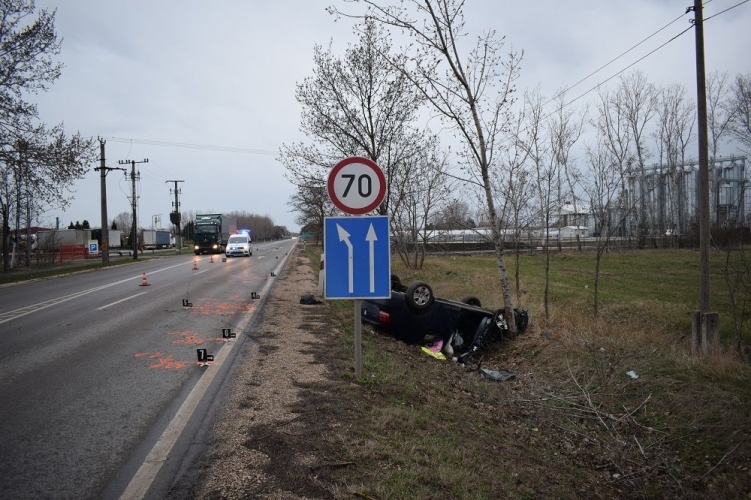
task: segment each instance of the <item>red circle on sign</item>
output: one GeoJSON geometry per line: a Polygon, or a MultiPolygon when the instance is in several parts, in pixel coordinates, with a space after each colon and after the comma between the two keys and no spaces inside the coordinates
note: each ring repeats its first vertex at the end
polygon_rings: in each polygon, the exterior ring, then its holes
{"type": "MultiPolygon", "coordinates": [[[[361,215],[375,210],[382,202],[386,194],[386,180],[382,171],[375,162],[369,159],[361,157],[350,157],[341,161],[334,166],[329,174],[327,181],[327,186],[328,194],[333,204],[338,208],[344,212],[353,215],[361,215]],[[356,187],[353,191],[352,186],[357,179],[353,176],[345,191],[347,194],[352,193],[354,201],[349,203],[344,198],[343,193],[337,193],[337,176],[345,169],[354,167],[365,166],[367,171],[372,171],[376,178],[378,183],[377,190],[374,197],[371,201],[370,197],[364,198],[356,187]],[[363,202],[364,199],[367,204],[361,207],[358,202],[363,202]]],[[[341,187],[341,180],[338,186],[341,187]]],[[[369,182],[372,180],[368,177],[369,182]]]]}

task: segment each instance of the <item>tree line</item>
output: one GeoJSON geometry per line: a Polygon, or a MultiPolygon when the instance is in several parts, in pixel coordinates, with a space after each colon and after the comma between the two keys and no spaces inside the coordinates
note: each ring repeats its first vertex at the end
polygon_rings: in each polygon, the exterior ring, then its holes
{"type": "MultiPolygon", "coordinates": [[[[695,104],[682,85],[656,86],[639,70],[621,76],[615,88],[600,87],[592,103],[571,105],[565,88],[545,97],[539,88],[520,91],[516,86],[524,53],[505,48],[505,39],[492,29],[478,35],[466,31],[464,2],[449,0],[404,1],[397,4],[365,0],[345,10],[333,6],[328,10],[339,19],[352,19],[358,40],[339,57],[332,44],[314,47],[312,75],[296,85],[296,98],[302,109],[300,128],[306,140],[281,146],[279,158],[296,190],[289,203],[301,227],[320,233],[324,218],[337,213],[327,196],[325,183],[329,169],[346,156],[363,156],[377,163],[385,173],[388,195],[376,213],[390,215],[393,250],[408,267],[421,268],[431,229],[476,225],[487,226],[496,255],[507,320],[512,324],[513,286],[504,262],[509,232],[518,246],[523,231],[534,227],[547,237],[561,221],[560,206],[570,203],[575,213],[587,210],[596,219],[598,257],[615,234],[632,234],[640,247],[668,229],[654,211],[657,207],[678,217],[686,200],[684,168],[695,150],[695,104]],[[660,190],[650,186],[653,164],[666,165],[660,190]],[[410,45],[393,50],[391,31],[409,36],[410,45]],[[435,123],[440,132],[432,131],[425,123],[435,123]]],[[[751,75],[710,74],[707,87],[711,157],[730,147],[748,155],[750,148],[751,75]]],[[[548,315],[547,286],[543,302],[548,315]]],[[[518,297],[519,275],[514,278],[518,297]]]]}

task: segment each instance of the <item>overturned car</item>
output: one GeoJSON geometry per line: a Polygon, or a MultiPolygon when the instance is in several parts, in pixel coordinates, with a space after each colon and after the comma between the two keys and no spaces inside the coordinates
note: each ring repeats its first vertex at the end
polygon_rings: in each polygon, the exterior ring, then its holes
{"type": "MultiPolygon", "coordinates": [[[[456,356],[458,361],[462,361],[482,347],[487,342],[493,339],[509,338],[509,332],[503,309],[493,311],[481,307],[480,300],[473,296],[464,297],[460,302],[436,297],[428,283],[419,280],[405,287],[396,275],[391,276],[391,297],[386,299],[363,299],[361,308],[362,320],[383,330],[408,343],[419,343],[431,338],[438,341],[444,354],[450,357],[456,356]]],[[[528,315],[525,310],[517,308],[514,312],[517,329],[520,333],[527,329],[528,315]]]]}

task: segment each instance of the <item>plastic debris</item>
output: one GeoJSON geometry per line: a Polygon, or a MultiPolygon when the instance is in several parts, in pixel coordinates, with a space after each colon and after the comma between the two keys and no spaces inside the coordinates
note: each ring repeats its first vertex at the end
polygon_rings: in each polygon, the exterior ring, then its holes
{"type": "Polygon", "coordinates": [[[506,370],[501,370],[499,371],[495,370],[491,370],[483,368],[480,368],[480,371],[484,377],[492,380],[499,381],[505,381],[513,378],[516,376],[513,372],[506,370]]]}
{"type": "Polygon", "coordinates": [[[437,352],[432,351],[431,348],[423,346],[421,350],[427,354],[437,359],[442,360],[446,360],[446,358],[443,353],[440,352],[440,350],[437,352]]]}
{"type": "Polygon", "coordinates": [[[453,343],[454,338],[457,333],[455,332],[453,333],[452,333],[448,340],[443,346],[442,351],[447,358],[452,358],[454,353],[454,350],[451,344],[453,343]]]}
{"type": "Polygon", "coordinates": [[[631,379],[635,379],[634,380],[639,378],[639,376],[635,371],[631,370],[626,373],[631,379]]]}
{"type": "Polygon", "coordinates": [[[440,352],[442,349],[444,343],[442,339],[438,339],[431,345],[429,349],[434,352],[440,352]]]}

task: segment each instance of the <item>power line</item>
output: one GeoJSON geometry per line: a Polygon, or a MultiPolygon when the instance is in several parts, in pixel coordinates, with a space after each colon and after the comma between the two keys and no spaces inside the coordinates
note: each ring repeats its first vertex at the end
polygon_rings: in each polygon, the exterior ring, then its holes
{"type": "MultiPolygon", "coordinates": [[[[611,76],[597,84],[585,92],[568,102],[562,105],[561,108],[567,107],[593,91],[602,85],[613,79],[651,55],[695,27],[693,24],[662,44],[611,76]]],[[[647,40],[674,23],[690,11],[688,9],[685,13],[667,24],[649,36],[598,69],[583,79],[558,94],[543,104],[545,106],[559,96],[580,83],[640,45],[647,40]]],[[[720,12],[703,20],[704,22],[750,1],[750,0],[743,0],[743,1],[720,12]]],[[[543,118],[548,118],[558,110],[544,116],[543,118]]],[[[714,0],[708,0],[705,5],[714,0]]]]}
{"type": "Polygon", "coordinates": [[[569,86],[544,103],[543,102],[543,107],[551,102],[563,94],[577,86],[607,67],[641,45],[661,32],[685,16],[686,12],[679,16],[654,32],[631,47],[606,63],[584,77],[572,85],[569,86]]]}
{"type": "Polygon", "coordinates": [[[137,139],[114,137],[107,137],[114,142],[149,145],[163,147],[172,147],[188,149],[207,150],[235,153],[271,155],[278,155],[277,151],[246,148],[225,146],[206,145],[187,143],[163,141],[144,139],[137,139]]]}
{"type": "MultiPolygon", "coordinates": [[[[718,13],[704,19],[704,22],[715,17],[735,8],[738,7],[743,4],[747,3],[750,0],[745,0],[741,2],[722,11],[718,12],[718,13]]],[[[710,2],[705,2],[704,6],[705,5],[710,2]]]]}

